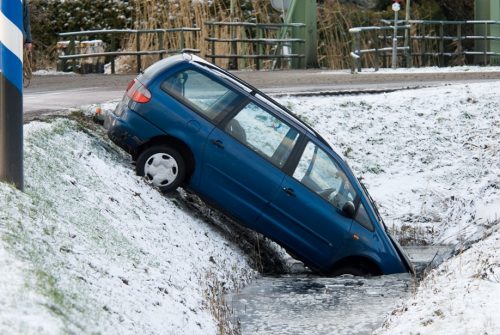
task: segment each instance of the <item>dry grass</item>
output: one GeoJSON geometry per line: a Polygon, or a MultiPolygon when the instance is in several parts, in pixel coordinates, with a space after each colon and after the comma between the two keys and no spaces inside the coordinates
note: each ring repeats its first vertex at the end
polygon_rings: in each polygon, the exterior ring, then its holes
{"type": "MultiPolygon", "coordinates": [[[[206,21],[269,23],[278,23],[283,21],[279,12],[271,8],[268,0],[241,1],[237,0],[233,9],[230,8],[229,1],[221,0],[206,1],[190,0],[164,1],[160,0],[133,0],[136,21],[133,27],[140,29],[195,27],[202,28],[199,33],[185,33],[181,38],[181,32],[163,35],[163,47],[168,50],[178,50],[183,39],[185,48],[199,48],[201,56],[205,57],[210,54],[227,55],[233,51],[229,43],[210,43],[205,40],[210,36],[221,38],[242,38],[257,37],[255,29],[223,26],[211,27],[204,25],[206,21]]],[[[347,4],[339,0],[326,0],[318,5],[318,58],[319,66],[324,68],[339,69],[350,68],[352,63],[350,56],[352,48],[352,36],[349,32],[350,28],[357,26],[379,25],[382,18],[392,19],[392,11],[388,10],[379,12],[363,10],[356,6],[347,4]]],[[[156,34],[144,34],[141,38],[141,50],[157,50],[160,43],[156,34]]],[[[388,57],[375,58],[374,55],[365,55],[363,59],[363,67],[387,66],[388,57]]],[[[259,50],[257,46],[246,43],[238,42],[236,48],[238,54],[258,54],[259,50]]],[[[361,48],[373,47],[374,43],[379,43],[377,36],[367,36],[361,40],[361,48]]],[[[414,66],[435,65],[437,59],[421,57],[415,60],[414,66]]],[[[254,60],[239,59],[238,69],[254,69],[256,65],[254,60]]],[[[435,48],[435,45],[422,45],[414,41],[412,45],[414,53],[426,48],[435,48]]],[[[412,15],[414,19],[429,15],[427,12],[421,12],[420,6],[416,5],[412,15]]],[[[266,38],[278,38],[279,32],[275,30],[266,30],[261,37],[266,38]]],[[[157,60],[158,56],[153,57],[143,57],[142,64],[144,68],[157,60]]],[[[215,64],[229,68],[229,59],[216,59],[215,64]]],[[[275,52],[272,46],[262,46],[260,51],[271,55],[275,52]]],[[[134,35],[127,43],[129,49],[135,50],[136,45],[134,35]]],[[[271,68],[272,61],[262,61],[261,69],[271,68]]],[[[431,29],[427,34],[436,34],[435,29],[431,29]]],[[[287,62],[283,62],[282,68],[288,66],[287,62]]],[[[135,64],[130,64],[131,68],[136,69],[135,64]]]]}
{"type": "Polygon", "coordinates": [[[206,284],[205,295],[204,299],[206,306],[212,315],[217,324],[217,333],[220,335],[240,335],[241,333],[240,325],[238,320],[230,321],[234,319],[233,313],[224,298],[225,292],[222,284],[213,273],[209,272],[204,280],[206,284]]]}

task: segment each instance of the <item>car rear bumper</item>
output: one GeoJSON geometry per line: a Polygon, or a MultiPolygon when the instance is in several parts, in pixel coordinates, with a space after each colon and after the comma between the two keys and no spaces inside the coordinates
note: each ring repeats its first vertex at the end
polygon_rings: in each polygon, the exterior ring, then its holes
{"type": "Polygon", "coordinates": [[[105,120],[104,125],[107,130],[108,136],[113,142],[133,156],[137,152],[138,148],[151,138],[162,134],[158,129],[140,115],[124,106],[122,115],[119,117],[112,113],[108,114],[105,120]]]}

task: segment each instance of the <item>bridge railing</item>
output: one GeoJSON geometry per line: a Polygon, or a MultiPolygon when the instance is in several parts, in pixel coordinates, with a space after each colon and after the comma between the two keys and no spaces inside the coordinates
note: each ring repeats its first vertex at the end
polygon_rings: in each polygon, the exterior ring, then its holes
{"type": "Polygon", "coordinates": [[[361,71],[361,67],[388,67],[392,52],[393,31],[396,27],[398,43],[397,49],[398,63],[407,67],[418,66],[445,66],[451,63],[464,66],[469,58],[469,63],[488,65],[500,63],[500,33],[491,33],[493,29],[500,32],[500,21],[487,20],[483,21],[457,21],[399,20],[394,28],[394,20],[381,20],[387,26],[356,27],[349,30],[353,38],[351,55],[352,61],[352,70],[361,71]]]}
{"type": "Polygon", "coordinates": [[[141,72],[142,66],[141,56],[157,55],[160,60],[166,55],[183,52],[199,53],[200,49],[188,48],[185,47],[185,33],[195,34],[201,30],[200,28],[192,28],[185,27],[181,28],[140,30],[126,29],[97,30],[59,33],[60,39],[66,39],[68,44],[64,52],[58,56],[61,63],[61,69],[66,69],[68,60],[72,62],[72,70],[75,71],[77,67],[77,60],[88,58],[105,57],[111,60],[111,72],[115,74],[115,59],[119,56],[136,56],[136,62],[137,72],[141,72]],[[85,53],[81,53],[77,46],[79,42],[77,38],[81,39],[82,37],[88,41],[92,38],[104,37],[111,42],[106,46],[107,52],[104,47],[99,52],[85,53]],[[135,50],[118,50],[119,42],[124,38],[119,35],[127,35],[135,37],[135,50]],[[153,34],[156,38],[156,43],[150,43],[157,49],[153,50],[141,50],[141,39],[147,34],[153,34]],[[165,39],[168,34],[174,34],[179,33],[179,38],[175,39],[179,41],[179,47],[175,49],[165,48],[165,39]]]}
{"type": "Polygon", "coordinates": [[[257,70],[262,69],[262,60],[273,60],[273,69],[277,62],[295,59],[299,60],[299,67],[305,67],[304,54],[292,53],[293,45],[297,43],[305,43],[305,40],[297,38],[286,38],[288,29],[305,29],[306,25],[302,23],[278,24],[273,24],[269,23],[263,24],[244,22],[204,22],[208,29],[208,35],[205,39],[209,44],[209,50],[205,56],[215,64],[216,59],[225,59],[229,60],[228,69],[238,69],[238,60],[254,60],[254,65],[257,70]],[[220,30],[226,28],[225,38],[219,37],[224,35],[220,30]]]}

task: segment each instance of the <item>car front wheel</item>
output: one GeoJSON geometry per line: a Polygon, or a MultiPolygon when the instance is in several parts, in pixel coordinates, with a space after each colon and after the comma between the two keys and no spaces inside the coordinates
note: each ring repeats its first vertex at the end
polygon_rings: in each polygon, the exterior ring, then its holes
{"type": "Polygon", "coordinates": [[[173,191],[179,187],[184,180],[186,171],[184,159],[180,153],[172,147],[165,145],[160,145],[149,148],[142,152],[139,156],[136,163],[136,171],[139,176],[144,176],[147,182],[158,188],[162,192],[168,192],[173,191]]]}

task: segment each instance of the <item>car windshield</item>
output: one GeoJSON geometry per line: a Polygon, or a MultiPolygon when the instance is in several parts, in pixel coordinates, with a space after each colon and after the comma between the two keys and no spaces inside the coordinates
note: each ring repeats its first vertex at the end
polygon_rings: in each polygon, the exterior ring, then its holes
{"type": "Polygon", "coordinates": [[[309,142],[306,146],[297,167],[294,172],[293,177],[300,182],[332,204],[332,205],[341,210],[348,201],[355,202],[356,194],[351,184],[344,173],[328,154],[312,142],[309,142]]]}

